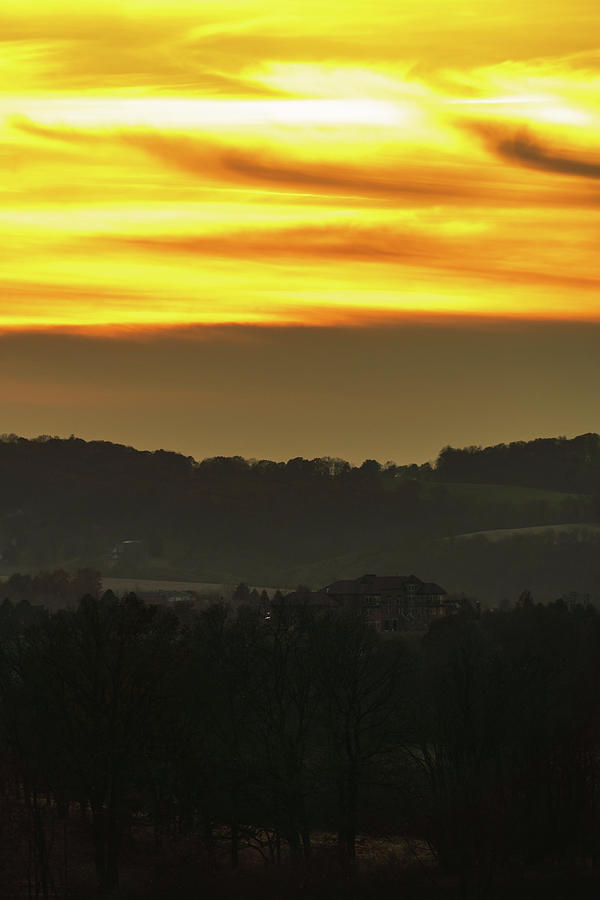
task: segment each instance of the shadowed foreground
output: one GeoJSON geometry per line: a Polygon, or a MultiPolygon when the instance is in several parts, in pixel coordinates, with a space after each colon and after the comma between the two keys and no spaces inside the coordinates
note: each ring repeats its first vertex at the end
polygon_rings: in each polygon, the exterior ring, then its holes
{"type": "Polygon", "coordinates": [[[587,896],[597,890],[600,855],[600,620],[593,608],[562,603],[536,607],[525,591],[512,611],[482,614],[465,602],[461,612],[433,623],[426,635],[381,638],[357,617],[280,601],[267,616],[260,606],[245,605],[232,612],[220,603],[184,622],[164,607],[146,605],[132,594],[119,599],[109,592],[98,598],[87,594],[74,609],[56,611],[6,601],[0,609],[1,888],[3,897],[193,897],[326,897],[339,890],[356,898],[396,896],[478,898],[514,896],[587,896]]]}

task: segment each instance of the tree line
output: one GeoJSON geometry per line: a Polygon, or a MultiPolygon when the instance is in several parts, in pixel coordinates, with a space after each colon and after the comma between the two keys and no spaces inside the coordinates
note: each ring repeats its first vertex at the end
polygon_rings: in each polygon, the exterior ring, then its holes
{"type": "Polygon", "coordinates": [[[569,439],[565,437],[537,439],[530,441],[520,441],[486,447],[474,446],[460,449],[449,446],[443,448],[437,459],[433,474],[439,481],[522,485],[532,487],[550,488],[561,491],[600,494],[600,434],[588,433],[569,439]]]}
{"type": "MultiPolygon", "coordinates": [[[[236,583],[245,578],[259,584],[292,584],[308,578],[295,572],[322,559],[331,561],[324,582],[337,578],[334,559],[390,546],[401,547],[417,539],[422,543],[466,532],[533,525],[594,521],[598,514],[589,495],[524,496],[454,492],[453,480],[478,482],[485,477],[504,483],[514,477],[520,485],[528,479],[511,464],[509,452],[502,475],[480,465],[488,453],[445,449],[435,467],[383,465],[369,459],[357,467],[337,458],[294,459],[284,462],[217,457],[199,462],[175,453],[140,451],[106,442],[49,439],[27,440],[9,436],[0,442],[0,552],[4,569],[93,568],[128,576],[236,583]]],[[[529,467],[533,473],[547,472],[549,488],[566,477],[555,458],[546,466],[534,447],[529,467]]],[[[581,462],[581,471],[596,471],[591,436],[589,441],[591,462],[581,462]]],[[[574,453],[580,438],[567,443],[574,453]]]]}
{"type": "MultiPolygon", "coordinates": [[[[214,605],[183,624],[170,610],[108,592],[97,598],[88,593],[74,608],[55,611],[7,600],[0,608],[0,789],[4,892],[27,882],[30,897],[91,896],[83,861],[92,857],[99,892],[110,895],[135,854],[152,873],[156,891],[173,889],[173,848],[185,846],[195,874],[188,896],[215,883],[225,869],[239,870],[253,853],[269,873],[295,872],[287,895],[297,897],[321,851],[323,833],[336,835],[333,868],[350,884],[361,885],[356,836],[394,835],[411,847],[426,848],[426,859],[420,858],[417,883],[450,896],[481,899],[527,879],[568,871],[571,884],[594,873],[600,861],[600,620],[593,608],[558,602],[542,608],[525,592],[512,610],[486,614],[464,602],[460,614],[439,620],[423,638],[385,639],[366,627],[359,616],[297,604],[214,605]]],[[[404,876],[394,868],[389,890],[404,876]]]]}
{"type": "MultiPolygon", "coordinates": [[[[106,441],[87,441],[74,437],[63,439],[47,435],[27,439],[14,434],[0,434],[0,469],[10,465],[18,474],[25,467],[32,477],[31,489],[37,489],[36,469],[63,468],[67,460],[71,479],[77,479],[91,471],[104,478],[108,472],[132,474],[133,467],[151,478],[174,482],[189,477],[196,481],[243,481],[250,480],[305,481],[340,479],[353,484],[382,479],[409,479],[521,485],[570,492],[590,493],[600,488],[600,434],[586,433],[573,438],[557,437],[502,443],[486,447],[473,445],[461,449],[446,445],[433,463],[399,465],[392,461],[382,463],[369,458],[357,466],[337,457],[291,458],[287,461],[217,456],[197,461],[192,457],[164,450],[144,451],[106,441]]],[[[13,489],[13,493],[18,500],[20,493],[13,489]]]]}

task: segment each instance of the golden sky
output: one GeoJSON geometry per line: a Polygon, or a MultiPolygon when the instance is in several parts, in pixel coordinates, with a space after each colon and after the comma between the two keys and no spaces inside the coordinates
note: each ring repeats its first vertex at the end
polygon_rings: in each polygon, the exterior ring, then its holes
{"type": "Polygon", "coordinates": [[[26,0],[0,7],[0,228],[2,232],[0,328],[227,324],[364,324],[426,316],[466,315],[600,321],[598,248],[600,236],[600,38],[597,0],[410,0],[266,2],[262,0],[84,0],[26,0]]]}

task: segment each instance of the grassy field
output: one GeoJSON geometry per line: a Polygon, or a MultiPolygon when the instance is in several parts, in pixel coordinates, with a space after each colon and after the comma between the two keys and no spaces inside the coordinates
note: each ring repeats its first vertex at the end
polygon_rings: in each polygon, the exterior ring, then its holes
{"type": "Polygon", "coordinates": [[[192,582],[184,581],[118,577],[107,576],[102,578],[102,585],[104,590],[110,590],[117,594],[129,592],[138,592],[142,593],[164,591],[192,591],[202,594],[230,595],[236,586],[219,583],[192,582]]]}
{"type": "MultiPolygon", "coordinates": [[[[148,592],[169,591],[177,592],[186,591],[192,591],[200,594],[221,596],[228,600],[232,595],[237,585],[233,584],[197,582],[135,578],[119,578],[107,576],[102,578],[103,590],[111,590],[117,594],[132,592],[144,593],[148,592]]],[[[271,596],[278,588],[283,593],[290,592],[292,588],[267,586],[251,586],[251,590],[254,587],[261,593],[264,588],[271,596]]]]}
{"type": "Polygon", "coordinates": [[[590,523],[565,523],[567,524],[530,526],[518,528],[505,528],[474,532],[456,535],[451,539],[467,539],[477,537],[484,537],[490,541],[495,542],[519,535],[532,535],[541,534],[550,531],[557,533],[580,533],[583,540],[587,535],[600,536],[600,524],[590,523]]]}
{"type": "MultiPolygon", "coordinates": [[[[230,600],[237,584],[212,583],[193,581],[184,581],[164,579],[148,579],[133,577],[114,577],[108,576],[102,578],[102,584],[103,590],[110,590],[119,595],[131,592],[143,594],[162,591],[175,592],[192,591],[202,595],[221,596],[226,600],[230,600]]],[[[271,597],[278,589],[283,593],[288,593],[294,589],[288,587],[258,586],[250,585],[251,590],[254,586],[260,593],[264,588],[271,597]]],[[[0,583],[7,580],[10,576],[4,573],[0,578],[0,583]]]]}
{"type": "Polygon", "coordinates": [[[525,486],[497,484],[426,482],[427,489],[432,492],[441,488],[458,500],[463,499],[469,501],[475,500],[486,503],[511,503],[517,506],[536,502],[542,502],[559,507],[568,499],[581,500],[581,495],[525,486]]]}

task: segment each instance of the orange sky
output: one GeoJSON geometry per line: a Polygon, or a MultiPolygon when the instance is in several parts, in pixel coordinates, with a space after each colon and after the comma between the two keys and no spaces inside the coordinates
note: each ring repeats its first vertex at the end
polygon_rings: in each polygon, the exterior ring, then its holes
{"type": "Polygon", "coordinates": [[[597,0],[305,0],[277,3],[255,0],[25,0],[0,5],[0,432],[60,434],[180,450],[198,457],[216,454],[277,457],[328,455],[409,462],[435,458],[441,447],[600,430],[600,274],[600,45],[597,0]]]}
{"type": "Polygon", "coordinates": [[[245,323],[355,324],[416,315],[460,314],[600,320],[598,249],[600,217],[600,56],[596,0],[436,0],[268,3],[263,0],[163,0],[26,0],[0,10],[0,140],[2,250],[0,328],[245,323]]]}

